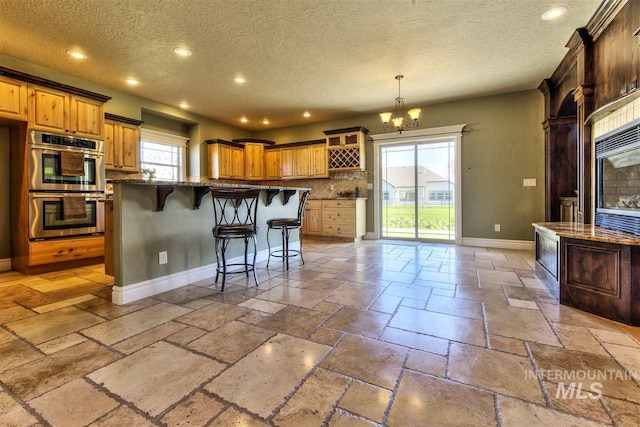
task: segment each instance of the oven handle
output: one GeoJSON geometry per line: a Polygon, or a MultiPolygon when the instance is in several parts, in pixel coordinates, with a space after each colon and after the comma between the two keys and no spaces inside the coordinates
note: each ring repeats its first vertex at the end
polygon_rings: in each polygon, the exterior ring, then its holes
{"type": "Polygon", "coordinates": [[[95,200],[99,202],[105,202],[106,198],[104,194],[96,195],[88,195],[81,193],[30,193],[30,197],[37,199],[44,198],[57,199],[65,197],[76,197],[84,195],[85,200],[95,200]]]}
{"type": "Polygon", "coordinates": [[[99,158],[104,157],[104,153],[99,152],[94,150],[86,150],[74,148],[68,148],[46,147],[41,147],[35,146],[30,150],[43,152],[46,154],[54,154],[64,152],[62,151],[69,152],[74,152],[81,153],[85,155],[85,157],[94,158],[99,158]]]}

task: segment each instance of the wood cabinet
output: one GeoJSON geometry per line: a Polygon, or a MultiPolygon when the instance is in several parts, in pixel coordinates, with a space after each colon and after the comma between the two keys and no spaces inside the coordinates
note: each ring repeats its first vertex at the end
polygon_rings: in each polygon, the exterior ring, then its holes
{"type": "Polygon", "coordinates": [[[142,122],[137,120],[108,114],[104,126],[105,156],[105,168],[108,170],[113,170],[121,172],[136,173],[140,170],[139,158],[140,148],[140,125],[142,122]]]}
{"type": "Polygon", "coordinates": [[[324,177],[328,177],[327,148],[323,145],[315,145],[310,147],[311,163],[311,177],[316,178],[324,177]]]}
{"type": "Polygon", "coordinates": [[[245,173],[244,175],[246,180],[261,180],[265,178],[265,155],[264,144],[260,143],[245,143],[244,148],[245,173]]]}
{"type": "Polygon", "coordinates": [[[9,119],[25,121],[27,120],[27,84],[20,81],[0,76],[0,118],[4,118],[9,119]]]}
{"type": "Polygon", "coordinates": [[[351,200],[322,200],[322,209],[323,235],[360,240],[362,236],[366,233],[364,211],[365,203],[364,199],[355,199],[351,200]]]}
{"type": "Polygon", "coordinates": [[[305,209],[305,214],[303,219],[302,230],[303,235],[313,235],[317,236],[322,235],[322,200],[308,200],[305,209]]]}
{"type": "Polygon", "coordinates": [[[281,150],[271,149],[273,150],[266,150],[264,155],[265,163],[265,179],[281,179],[281,150]]]}
{"type": "Polygon", "coordinates": [[[285,179],[290,179],[295,177],[294,160],[294,149],[282,149],[280,155],[281,163],[281,167],[280,178],[285,179]]]}
{"type": "Polygon", "coordinates": [[[366,232],[366,199],[346,199],[344,200],[309,200],[307,203],[302,231],[306,235],[318,236],[349,241],[359,241],[366,232]]]}
{"type": "Polygon", "coordinates": [[[294,169],[294,178],[302,179],[310,177],[310,150],[308,146],[304,146],[302,147],[298,147],[294,149],[295,168],[294,169]]]}
{"type": "Polygon", "coordinates": [[[365,170],[366,165],[365,160],[365,144],[368,132],[367,128],[361,127],[348,128],[325,131],[326,139],[326,146],[328,153],[328,167],[329,171],[334,170],[340,171],[351,170],[365,170]]]}
{"type": "Polygon", "coordinates": [[[208,174],[210,178],[217,179],[244,179],[244,151],[242,146],[237,146],[227,142],[211,142],[214,141],[223,141],[221,140],[208,140],[208,174]]]}
{"type": "Polygon", "coordinates": [[[103,102],[70,94],[62,91],[33,85],[28,85],[28,116],[29,128],[45,131],[68,134],[73,136],[102,139],[104,135],[104,121],[103,102]]]}
{"type": "Polygon", "coordinates": [[[309,144],[287,148],[274,148],[266,150],[264,158],[266,171],[265,176],[268,179],[298,179],[321,178],[328,177],[326,146],[323,140],[320,144],[309,144]]]}

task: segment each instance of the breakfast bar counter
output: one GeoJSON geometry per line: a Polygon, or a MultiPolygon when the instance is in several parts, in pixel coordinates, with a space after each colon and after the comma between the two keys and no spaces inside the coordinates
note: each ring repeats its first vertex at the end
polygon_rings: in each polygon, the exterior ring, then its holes
{"type": "MultiPolygon", "coordinates": [[[[112,224],[106,224],[105,240],[113,255],[105,257],[113,263],[114,286],[111,300],[118,305],[161,293],[202,280],[208,280],[213,285],[216,266],[213,238],[211,232],[214,222],[213,206],[210,193],[211,188],[252,188],[262,190],[257,211],[258,245],[257,262],[267,258],[266,230],[266,221],[272,218],[297,216],[299,192],[308,188],[221,183],[204,178],[188,178],[182,181],[167,181],[124,178],[109,180],[113,187],[113,203],[108,216],[112,224]]],[[[233,258],[243,256],[243,246],[231,244],[227,251],[228,262],[233,262],[233,258]]],[[[289,244],[292,249],[299,245],[298,236],[294,233],[289,244]]]]}

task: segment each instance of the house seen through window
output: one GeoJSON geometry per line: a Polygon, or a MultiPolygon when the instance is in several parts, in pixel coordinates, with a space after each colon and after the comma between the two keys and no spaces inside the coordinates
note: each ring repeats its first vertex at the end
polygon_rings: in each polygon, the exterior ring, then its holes
{"type": "Polygon", "coordinates": [[[183,179],[186,175],[186,146],[188,138],[171,134],[144,129],[143,128],[141,136],[141,152],[140,163],[142,169],[151,170],[155,169],[155,178],[159,180],[168,181],[177,181],[183,179]]]}

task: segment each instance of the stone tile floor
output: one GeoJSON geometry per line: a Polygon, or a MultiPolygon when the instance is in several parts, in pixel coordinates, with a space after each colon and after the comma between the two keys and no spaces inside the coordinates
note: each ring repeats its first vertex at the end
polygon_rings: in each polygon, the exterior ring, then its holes
{"type": "Polygon", "coordinates": [[[27,277],[14,272],[0,273],[0,425],[109,426],[183,425],[242,426],[277,425],[287,426],[550,425],[640,425],[640,330],[557,304],[533,273],[533,253],[446,245],[364,241],[356,244],[305,242],[305,266],[296,260],[287,274],[277,262],[268,271],[260,264],[260,288],[241,276],[230,283],[224,295],[211,279],[121,307],[109,303],[112,278],[103,274],[103,265],[27,277]]]}

